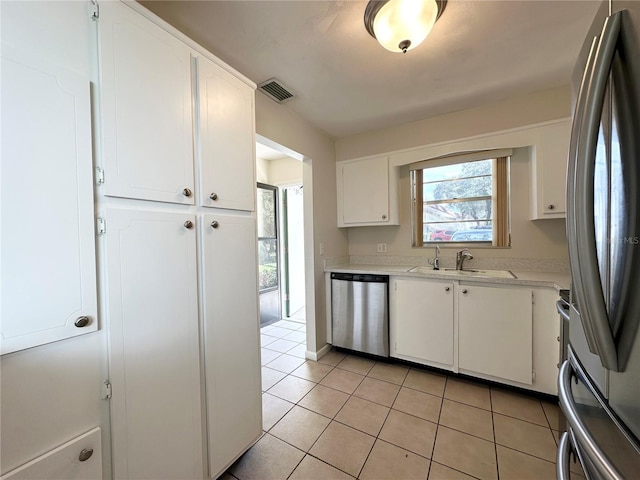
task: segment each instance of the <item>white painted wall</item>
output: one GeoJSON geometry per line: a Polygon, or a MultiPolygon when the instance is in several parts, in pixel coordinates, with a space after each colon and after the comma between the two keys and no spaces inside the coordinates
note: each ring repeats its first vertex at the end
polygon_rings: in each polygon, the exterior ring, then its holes
{"type": "Polygon", "coordinates": [[[259,157],[256,157],[256,178],[257,182],[269,184],[269,161],[259,157]]]}
{"type": "MultiPolygon", "coordinates": [[[[108,402],[101,400],[102,381],[107,378],[106,355],[106,338],[103,317],[100,321],[101,331],[5,355],[0,358],[0,455],[1,475],[49,450],[97,426],[101,426],[103,433],[103,456],[107,479],[109,474],[108,402]]],[[[90,78],[94,88],[97,77],[95,54],[95,25],[89,18],[88,2],[40,2],[2,1],[0,7],[2,41],[19,49],[27,49],[90,78]]],[[[19,209],[19,198],[16,205],[19,209]]]]}
{"type": "Polygon", "coordinates": [[[303,166],[302,162],[289,157],[272,160],[269,163],[269,177],[271,185],[280,186],[302,185],[303,181],[303,166]]]}
{"type": "Polygon", "coordinates": [[[317,351],[326,344],[324,260],[319,254],[319,243],[325,243],[325,255],[329,257],[346,255],[348,251],[347,232],[337,228],[336,215],[336,187],[334,142],[332,138],[284,106],[279,105],[260,93],[256,93],[256,129],[258,134],[305,156],[303,164],[305,236],[312,239],[311,248],[305,248],[305,269],[311,282],[307,281],[306,300],[307,324],[313,328],[307,328],[307,350],[317,351]]]}

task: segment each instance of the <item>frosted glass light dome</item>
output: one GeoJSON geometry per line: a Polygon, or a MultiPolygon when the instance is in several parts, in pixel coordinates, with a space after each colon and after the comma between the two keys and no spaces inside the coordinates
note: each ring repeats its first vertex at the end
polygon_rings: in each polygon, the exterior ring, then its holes
{"type": "Polygon", "coordinates": [[[393,52],[405,52],[414,49],[428,36],[439,14],[439,7],[436,0],[390,0],[381,6],[375,15],[372,27],[375,37],[383,47],[393,52]]]}

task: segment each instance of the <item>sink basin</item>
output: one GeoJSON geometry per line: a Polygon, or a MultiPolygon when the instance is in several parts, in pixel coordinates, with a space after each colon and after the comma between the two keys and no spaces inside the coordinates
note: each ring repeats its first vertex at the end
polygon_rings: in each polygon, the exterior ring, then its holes
{"type": "Polygon", "coordinates": [[[430,267],[422,267],[418,266],[407,271],[410,273],[420,273],[441,274],[455,276],[502,278],[517,278],[510,270],[482,270],[474,269],[464,270],[448,269],[434,270],[430,267]]]}

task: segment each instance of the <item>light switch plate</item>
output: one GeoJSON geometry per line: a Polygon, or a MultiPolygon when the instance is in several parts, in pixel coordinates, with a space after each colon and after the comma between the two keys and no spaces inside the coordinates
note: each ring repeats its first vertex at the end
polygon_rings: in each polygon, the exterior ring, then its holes
{"type": "Polygon", "coordinates": [[[386,253],[387,251],[387,244],[385,243],[377,243],[377,252],[380,253],[386,253]]]}
{"type": "Polygon", "coordinates": [[[319,246],[319,255],[324,255],[325,251],[325,248],[324,243],[320,243],[319,246]]]}

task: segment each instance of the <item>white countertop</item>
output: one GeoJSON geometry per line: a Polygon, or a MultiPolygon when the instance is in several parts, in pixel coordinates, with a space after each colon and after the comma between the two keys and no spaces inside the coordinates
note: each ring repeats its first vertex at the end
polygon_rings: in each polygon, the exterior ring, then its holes
{"type": "Polygon", "coordinates": [[[344,264],[325,268],[325,272],[339,272],[373,274],[425,278],[464,282],[519,285],[553,288],[557,290],[570,288],[571,277],[569,273],[559,272],[521,271],[514,270],[510,270],[517,278],[503,278],[472,276],[456,277],[450,274],[441,273],[436,270],[425,272],[407,272],[415,266],[399,265],[376,265],[354,264],[344,264]]]}

